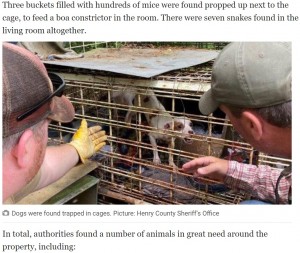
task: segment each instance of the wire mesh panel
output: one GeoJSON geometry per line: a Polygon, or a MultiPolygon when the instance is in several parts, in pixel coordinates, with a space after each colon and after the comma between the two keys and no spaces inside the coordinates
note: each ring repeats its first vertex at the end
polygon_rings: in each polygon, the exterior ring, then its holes
{"type": "Polygon", "coordinates": [[[191,175],[186,174],[180,169],[182,164],[196,157],[210,155],[240,162],[256,164],[266,164],[283,168],[289,165],[290,161],[260,154],[256,151],[237,134],[223,113],[219,111],[209,116],[201,116],[198,106],[198,102],[203,93],[210,88],[212,62],[203,64],[188,68],[169,72],[149,79],[79,69],[52,67],[51,71],[61,72],[67,84],[66,94],[73,104],[76,111],[75,119],[72,123],[63,125],[51,124],[49,128],[49,143],[62,142],[68,142],[74,132],[78,127],[82,118],[87,119],[89,126],[99,124],[105,129],[109,137],[106,146],[91,158],[95,161],[101,161],[95,175],[100,178],[99,193],[99,203],[124,203],[141,204],[145,203],[164,204],[236,204],[250,196],[240,192],[233,191],[216,181],[205,179],[198,181],[191,175]]]}

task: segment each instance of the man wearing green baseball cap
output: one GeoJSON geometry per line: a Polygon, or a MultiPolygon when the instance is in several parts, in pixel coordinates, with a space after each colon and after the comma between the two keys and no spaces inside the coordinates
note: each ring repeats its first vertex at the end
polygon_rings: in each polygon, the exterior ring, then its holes
{"type": "Polygon", "coordinates": [[[2,130],[3,151],[2,156],[2,202],[6,204],[14,204],[33,191],[40,189],[56,181],[71,169],[80,161],[84,163],[96,152],[105,145],[107,137],[105,133],[100,126],[96,126],[88,128],[86,120],[82,120],[80,128],[75,133],[71,142],[67,144],[49,147],[47,146],[48,134],[48,125],[51,120],[58,122],[69,122],[73,120],[75,114],[73,104],[62,94],[66,84],[63,79],[58,75],[54,73],[48,73],[44,65],[37,56],[25,49],[8,43],[2,43],[3,60],[2,73],[2,117],[3,121],[2,130]]]}
{"type": "MultiPolygon", "coordinates": [[[[208,115],[218,108],[225,112],[238,133],[257,150],[268,154],[291,159],[291,136],[292,132],[291,93],[292,72],[291,63],[291,43],[261,42],[234,42],[226,46],[218,56],[213,66],[211,88],[200,98],[199,107],[201,113],[208,115]]],[[[243,190],[251,193],[253,197],[269,203],[286,204],[291,202],[291,166],[284,170],[263,165],[257,166],[230,161],[212,157],[202,157],[193,160],[183,165],[183,170],[193,174],[197,177],[207,177],[222,181],[230,188],[243,190]]]]}

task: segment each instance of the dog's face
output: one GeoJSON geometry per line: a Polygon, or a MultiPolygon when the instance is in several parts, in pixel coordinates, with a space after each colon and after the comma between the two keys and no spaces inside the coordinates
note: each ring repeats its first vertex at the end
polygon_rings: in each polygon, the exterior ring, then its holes
{"type": "MultiPolygon", "coordinates": [[[[195,133],[194,132],[192,128],[192,123],[188,118],[184,117],[178,117],[174,119],[174,131],[182,133],[179,136],[179,138],[183,139],[184,142],[190,144],[192,143],[191,135],[195,133]]],[[[172,126],[172,122],[169,122],[164,125],[164,129],[171,130],[172,126]]]]}

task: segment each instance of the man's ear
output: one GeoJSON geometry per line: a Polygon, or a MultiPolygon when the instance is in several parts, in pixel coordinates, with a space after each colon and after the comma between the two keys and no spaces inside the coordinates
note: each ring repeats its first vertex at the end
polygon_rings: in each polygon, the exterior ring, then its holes
{"type": "Polygon", "coordinates": [[[251,134],[254,139],[258,141],[261,140],[261,139],[263,135],[263,123],[259,117],[254,113],[250,111],[244,111],[242,114],[242,118],[244,126],[248,132],[249,133],[251,134]]]}
{"type": "Polygon", "coordinates": [[[16,146],[13,148],[12,153],[17,163],[20,168],[26,168],[33,158],[32,156],[34,147],[34,136],[32,130],[27,129],[23,134],[22,134],[16,146]]]}

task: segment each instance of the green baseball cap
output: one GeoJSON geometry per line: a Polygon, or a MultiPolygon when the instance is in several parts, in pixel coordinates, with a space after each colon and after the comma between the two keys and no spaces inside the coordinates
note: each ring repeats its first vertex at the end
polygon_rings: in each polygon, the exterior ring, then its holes
{"type": "Polygon", "coordinates": [[[291,100],[292,61],[291,56],[291,43],[285,42],[281,43],[277,42],[233,42],[226,46],[219,54],[214,63],[212,70],[212,74],[211,89],[206,92],[200,99],[199,104],[199,108],[202,114],[208,115],[216,110],[220,104],[225,104],[242,108],[259,108],[271,106],[283,103],[291,100]]]}
{"type": "Polygon", "coordinates": [[[60,122],[69,122],[73,120],[75,113],[73,106],[69,99],[61,94],[56,96],[55,90],[60,91],[64,86],[64,81],[60,76],[54,73],[48,73],[43,63],[36,55],[25,49],[10,43],[2,43],[3,60],[2,73],[2,100],[3,138],[7,137],[20,132],[36,124],[46,118],[60,122]]]}

